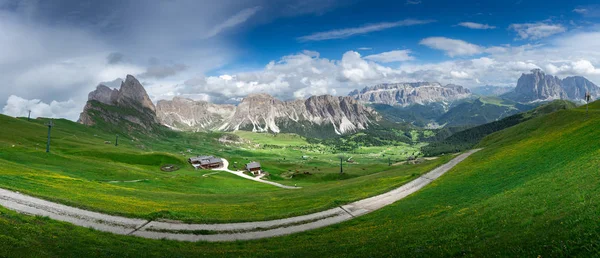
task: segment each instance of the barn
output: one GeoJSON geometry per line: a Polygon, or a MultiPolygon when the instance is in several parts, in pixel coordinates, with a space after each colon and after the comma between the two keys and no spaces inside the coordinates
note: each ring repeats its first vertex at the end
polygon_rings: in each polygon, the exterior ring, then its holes
{"type": "Polygon", "coordinates": [[[195,168],[210,169],[219,168],[223,166],[223,159],[212,156],[196,156],[198,157],[193,157],[189,159],[188,158],[188,162],[194,166],[195,168]]]}
{"type": "Polygon", "coordinates": [[[261,173],[261,166],[259,162],[256,162],[254,161],[247,164],[246,165],[246,170],[254,175],[257,175],[261,173]]]}

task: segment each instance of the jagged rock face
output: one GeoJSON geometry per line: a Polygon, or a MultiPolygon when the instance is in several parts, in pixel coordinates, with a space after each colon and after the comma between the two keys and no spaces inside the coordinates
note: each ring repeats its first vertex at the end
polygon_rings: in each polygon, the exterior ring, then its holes
{"type": "Polygon", "coordinates": [[[556,76],[548,75],[539,69],[533,69],[530,74],[522,74],[517,83],[517,86],[514,91],[505,96],[509,98],[518,101],[523,102],[542,101],[560,99],[567,99],[576,101],[585,99],[586,91],[589,91],[593,99],[597,98],[600,93],[600,88],[582,76],[568,77],[562,80],[556,76]]]}
{"type": "Polygon", "coordinates": [[[362,102],[369,103],[406,106],[414,104],[423,104],[446,101],[452,101],[466,98],[472,95],[468,89],[458,85],[451,84],[444,86],[438,83],[419,82],[417,83],[408,83],[382,84],[371,87],[366,87],[360,91],[356,90],[349,93],[350,96],[362,102]]]}
{"type": "Polygon", "coordinates": [[[534,69],[531,74],[524,74],[518,79],[517,86],[514,92],[521,96],[523,100],[529,101],[538,100],[542,100],[561,99],[566,97],[561,87],[561,80],[557,77],[549,75],[544,74],[540,69],[534,69]]]}
{"type": "Polygon", "coordinates": [[[115,89],[112,89],[104,85],[100,84],[101,85],[98,85],[95,91],[90,92],[88,96],[88,100],[95,100],[102,103],[109,105],[114,105],[117,101],[117,99],[119,94],[119,90],[115,89]]]}
{"type": "Polygon", "coordinates": [[[162,101],[158,104],[158,115],[162,123],[170,127],[182,130],[219,130],[224,131],[247,130],[257,132],[296,132],[300,127],[302,131],[310,130],[310,127],[317,127],[332,126],[335,134],[342,134],[364,129],[381,118],[373,109],[366,107],[350,97],[314,96],[306,100],[281,101],[267,94],[252,94],[243,99],[241,103],[236,107],[229,105],[218,105],[205,102],[199,102],[187,100],[176,109],[173,102],[181,102],[180,100],[162,101]],[[195,107],[194,112],[189,112],[189,107],[195,107]]]}
{"type": "Polygon", "coordinates": [[[176,97],[172,100],[162,100],[158,102],[156,108],[158,118],[161,122],[163,124],[179,130],[194,131],[215,129],[221,126],[223,122],[231,118],[235,111],[235,106],[231,105],[218,105],[203,101],[196,101],[189,99],[176,97]]]}
{"type": "Polygon", "coordinates": [[[579,76],[575,76],[573,77],[567,77],[562,80],[562,87],[566,94],[569,99],[578,100],[585,99],[586,92],[589,92],[591,96],[595,99],[600,95],[600,88],[590,81],[583,77],[579,76]]]}
{"type": "Polygon", "coordinates": [[[135,130],[137,126],[146,131],[155,131],[160,125],[159,121],[156,115],[156,109],[144,88],[133,76],[127,75],[126,79],[121,85],[120,90],[112,89],[104,85],[100,85],[88,95],[88,101],[83,111],[80,116],[79,122],[86,125],[95,125],[97,121],[103,121],[103,123],[110,125],[122,125],[128,127],[122,129],[131,130],[135,130]],[[113,108],[108,108],[106,106],[117,107],[117,109],[113,108]]]}
{"type": "Polygon", "coordinates": [[[147,93],[144,88],[141,84],[136,78],[131,75],[127,75],[126,79],[121,85],[118,95],[117,100],[117,104],[123,106],[134,106],[141,109],[145,108],[149,109],[154,112],[156,112],[156,109],[153,103],[150,99],[147,93]]]}

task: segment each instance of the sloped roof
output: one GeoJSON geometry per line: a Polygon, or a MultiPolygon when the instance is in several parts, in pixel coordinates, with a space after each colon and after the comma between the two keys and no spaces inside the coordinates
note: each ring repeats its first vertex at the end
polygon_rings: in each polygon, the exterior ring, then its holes
{"type": "Polygon", "coordinates": [[[247,170],[248,169],[260,168],[261,166],[259,162],[250,162],[252,163],[248,163],[246,166],[247,170]]]}
{"type": "Polygon", "coordinates": [[[196,156],[198,157],[193,157],[188,160],[195,162],[197,161],[208,160],[212,158],[214,158],[214,156],[196,156]]]}

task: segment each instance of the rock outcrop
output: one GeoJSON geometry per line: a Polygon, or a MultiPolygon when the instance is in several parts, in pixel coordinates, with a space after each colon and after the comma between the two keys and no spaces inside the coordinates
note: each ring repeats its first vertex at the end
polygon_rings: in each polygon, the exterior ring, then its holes
{"type": "Polygon", "coordinates": [[[546,101],[558,99],[565,99],[575,101],[580,101],[584,99],[586,92],[590,92],[593,99],[597,99],[600,94],[600,88],[585,78],[581,76],[568,77],[561,80],[561,79],[555,76],[545,74],[541,69],[534,69],[528,74],[522,74],[518,80],[517,85],[514,91],[504,95],[504,97],[521,102],[527,102],[546,101]]]}
{"type": "Polygon", "coordinates": [[[80,115],[79,122],[86,125],[95,125],[99,123],[110,128],[126,130],[130,131],[140,129],[146,132],[156,131],[160,127],[160,123],[156,115],[156,109],[150,98],[144,88],[138,80],[131,75],[127,75],[126,80],[122,82],[119,90],[111,89],[104,85],[98,85],[97,88],[88,95],[88,101],[83,111],[80,115]]]}
{"type": "Polygon", "coordinates": [[[350,96],[362,102],[367,103],[394,105],[406,106],[414,104],[425,104],[437,102],[448,102],[466,98],[471,96],[471,92],[468,89],[458,85],[449,84],[443,87],[440,83],[421,82],[416,83],[405,83],[383,84],[370,87],[366,87],[360,91],[356,90],[349,93],[350,96]]]}

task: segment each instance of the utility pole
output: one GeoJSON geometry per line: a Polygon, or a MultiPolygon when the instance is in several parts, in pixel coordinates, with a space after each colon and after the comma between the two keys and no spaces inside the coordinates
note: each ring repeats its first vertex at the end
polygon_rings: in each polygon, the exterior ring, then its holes
{"type": "Polygon", "coordinates": [[[388,166],[391,166],[392,165],[391,161],[391,157],[388,157],[388,166]]]}
{"type": "Polygon", "coordinates": [[[46,122],[46,126],[48,126],[48,132],[47,143],[46,152],[48,153],[50,152],[50,148],[51,132],[51,128],[54,126],[52,118],[47,124],[46,122]]]}
{"type": "Polygon", "coordinates": [[[590,118],[589,117],[589,101],[591,100],[591,96],[589,92],[590,91],[586,91],[585,99],[586,101],[586,117],[587,115],[586,119],[590,118]]]}
{"type": "Polygon", "coordinates": [[[28,117],[28,121],[30,121],[31,114],[31,110],[28,110],[28,114],[29,112],[28,117]]]}
{"type": "Polygon", "coordinates": [[[340,174],[343,174],[343,158],[344,157],[340,156],[340,174]]]}
{"type": "Polygon", "coordinates": [[[118,146],[118,140],[119,136],[120,135],[116,134],[115,146],[118,146]]]}

